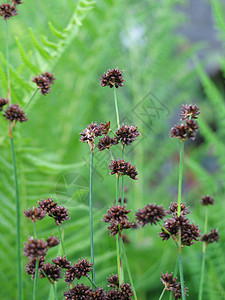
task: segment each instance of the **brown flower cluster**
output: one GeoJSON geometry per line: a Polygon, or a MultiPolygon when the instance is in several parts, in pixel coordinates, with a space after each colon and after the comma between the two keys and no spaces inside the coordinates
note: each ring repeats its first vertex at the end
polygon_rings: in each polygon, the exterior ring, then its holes
{"type": "Polygon", "coordinates": [[[211,196],[207,195],[205,196],[203,196],[201,200],[201,203],[203,206],[214,205],[214,200],[211,196]]]}
{"type": "Polygon", "coordinates": [[[53,262],[53,263],[59,267],[63,269],[67,269],[71,267],[71,262],[66,259],[66,256],[63,257],[59,256],[51,261],[53,262]]]}
{"type": "Polygon", "coordinates": [[[219,242],[219,239],[220,235],[219,237],[218,229],[214,230],[215,229],[211,229],[209,234],[206,234],[206,233],[202,235],[201,240],[201,241],[206,243],[207,245],[215,242],[219,242]]]}
{"type": "Polygon", "coordinates": [[[15,1],[13,1],[14,6],[8,3],[4,3],[0,5],[0,16],[4,17],[3,18],[3,20],[8,20],[13,17],[17,15],[18,15],[17,9],[15,5],[15,1]]]}
{"type": "MultiPolygon", "coordinates": [[[[182,299],[182,295],[181,286],[180,282],[177,282],[177,278],[175,277],[173,277],[173,273],[170,274],[169,275],[167,271],[165,274],[162,274],[160,280],[161,280],[163,284],[166,289],[167,290],[173,293],[173,298],[174,296],[175,300],[182,299]]],[[[184,286],[185,294],[187,297],[188,288],[184,286]]]]}
{"type": "Polygon", "coordinates": [[[137,127],[132,126],[134,125],[128,126],[126,123],[125,125],[123,124],[115,133],[117,137],[117,141],[118,139],[122,144],[123,145],[129,145],[134,141],[135,141],[138,136],[140,135],[138,129],[137,131],[137,127]]]}
{"type": "Polygon", "coordinates": [[[47,244],[47,247],[50,248],[57,246],[60,242],[60,240],[55,236],[51,236],[46,240],[47,244]]]}
{"type": "MultiPolygon", "coordinates": [[[[171,207],[170,205],[168,212],[167,210],[167,214],[171,214],[176,215],[178,211],[178,204],[176,203],[171,203],[171,207]]],[[[187,209],[190,207],[185,207],[187,206],[183,203],[181,203],[181,209],[180,214],[182,215],[186,215],[190,213],[191,212],[187,209]]]]}
{"type": "Polygon", "coordinates": [[[42,266],[39,271],[39,274],[40,278],[47,278],[53,285],[54,281],[58,281],[61,277],[62,278],[61,274],[61,270],[57,265],[53,264],[47,262],[47,263],[42,266]]]}
{"type": "Polygon", "coordinates": [[[77,284],[72,288],[67,291],[62,295],[64,295],[66,300],[84,299],[85,300],[106,300],[106,296],[104,290],[98,286],[95,290],[90,288],[89,286],[85,286],[84,284],[77,284]]]}
{"type": "Polygon", "coordinates": [[[43,210],[48,216],[54,218],[55,221],[58,226],[62,225],[62,221],[63,222],[70,219],[68,210],[63,206],[59,206],[58,203],[53,201],[52,198],[48,198],[46,199],[42,199],[42,200],[38,202],[39,206],[39,208],[43,210]]]}
{"type": "Polygon", "coordinates": [[[13,104],[9,106],[8,106],[3,115],[6,119],[7,120],[11,121],[11,122],[15,121],[15,122],[19,121],[21,123],[26,122],[28,120],[27,117],[24,112],[18,105],[19,104],[13,104]]]}
{"type": "Polygon", "coordinates": [[[45,96],[46,95],[50,92],[51,87],[52,83],[53,85],[55,80],[54,75],[49,72],[46,72],[40,75],[37,75],[37,77],[34,77],[32,81],[37,84],[38,88],[39,90],[40,88],[40,93],[45,96]]]}
{"type": "Polygon", "coordinates": [[[198,114],[200,113],[199,110],[196,105],[183,105],[182,112],[181,114],[182,118],[181,120],[185,120],[185,123],[180,124],[182,125],[177,125],[172,128],[171,131],[171,137],[177,137],[179,140],[180,138],[182,142],[186,140],[187,139],[194,140],[198,129],[199,128],[197,122],[193,120],[196,119],[197,119],[198,114]]]}
{"type": "Polygon", "coordinates": [[[24,243],[25,246],[24,251],[24,255],[28,257],[28,259],[40,259],[40,257],[44,257],[46,255],[48,247],[47,243],[42,240],[34,239],[31,237],[27,243],[24,243]]]}
{"type": "Polygon", "coordinates": [[[109,283],[108,287],[117,288],[119,288],[119,279],[118,275],[116,275],[112,274],[107,280],[109,283]]]}
{"type": "Polygon", "coordinates": [[[74,281],[75,277],[76,279],[80,279],[81,277],[88,276],[88,273],[92,270],[92,266],[93,264],[88,262],[86,259],[82,258],[81,260],[78,260],[78,262],[69,267],[66,271],[65,280],[69,284],[70,284],[74,281]]]}
{"type": "Polygon", "coordinates": [[[127,210],[125,206],[117,205],[115,206],[113,206],[108,210],[106,215],[104,215],[103,222],[108,223],[110,223],[110,225],[111,226],[107,227],[110,231],[112,236],[116,235],[117,233],[121,233],[123,229],[128,229],[132,227],[132,223],[130,222],[129,221],[128,213],[130,213],[130,210],[127,210]]]}
{"type": "Polygon", "coordinates": [[[29,208],[26,212],[26,210],[24,210],[24,214],[26,218],[30,219],[33,223],[39,220],[41,220],[46,216],[46,212],[41,209],[42,208],[33,207],[33,209],[29,208]]]}
{"type": "Polygon", "coordinates": [[[162,206],[157,205],[153,204],[151,204],[146,206],[142,209],[139,209],[138,212],[135,213],[136,219],[141,226],[143,227],[149,223],[150,223],[150,225],[156,224],[166,216],[165,210],[164,210],[162,206]]]}
{"type": "Polygon", "coordinates": [[[101,79],[101,81],[100,83],[102,87],[108,86],[113,89],[114,85],[116,89],[117,88],[124,86],[123,81],[124,83],[123,74],[122,76],[123,71],[121,71],[117,68],[111,69],[113,70],[108,69],[107,73],[104,73],[101,79]]]}
{"type": "Polygon", "coordinates": [[[115,174],[118,176],[128,175],[131,179],[137,180],[137,177],[138,173],[136,170],[136,165],[132,166],[130,162],[126,162],[122,159],[123,160],[120,159],[116,160],[112,160],[110,165],[109,166],[112,172],[111,173],[112,175],[115,174]]]}
{"type": "Polygon", "coordinates": [[[26,272],[28,275],[32,275],[31,278],[33,280],[35,276],[36,263],[38,263],[38,270],[40,270],[44,265],[45,259],[44,255],[42,258],[41,256],[38,260],[34,258],[35,259],[30,259],[26,266],[26,272]]]}
{"type": "Polygon", "coordinates": [[[133,291],[130,285],[131,284],[124,283],[123,284],[118,287],[120,288],[117,288],[110,290],[106,293],[106,298],[104,299],[109,300],[113,299],[118,300],[129,300],[133,299],[131,298],[134,294],[133,295],[133,291]]]}
{"type": "Polygon", "coordinates": [[[1,112],[3,108],[7,103],[8,105],[8,100],[4,98],[0,98],[0,110],[1,112]]]}

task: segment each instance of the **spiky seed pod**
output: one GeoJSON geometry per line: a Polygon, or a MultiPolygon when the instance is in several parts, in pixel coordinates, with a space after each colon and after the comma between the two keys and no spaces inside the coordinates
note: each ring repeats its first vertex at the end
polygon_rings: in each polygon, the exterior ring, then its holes
{"type": "Polygon", "coordinates": [[[206,234],[206,233],[202,235],[201,240],[201,241],[207,243],[205,244],[210,244],[215,242],[219,242],[219,238],[220,236],[218,232],[218,229],[214,230],[215,229],[211,229],[209,234],[206,234]]]}
{"type": "Polygon", "coordinates": [[[68,210],[63,206],[57,206],[53,208],[52,208],[50,212],[49,211],[49,216],[53,218],[54,218],[56,225],[61,226],[63,222],[70,219],[68,210]]]}
{"type": "Polygon", "coordinates": [[[4,98],[0,98],[0,110],[1,112],[3,108],[8,102],[8,100],[4,98]]]}
{"type": "Polygon", "coordinates": [[[50,248],[57,246],[60,242],[60,240],[55,236],[50,236],[47,240],[47,246],[50,248]]]}
{"type": "Polygon", "coordinates": [[[173,277],[173,272],[169,274],[167,271],[164,275],[162,272],[160,279],[161,280],[163,284],[166,289],[166,290],[171,291],[173,291],[176,287],[177,282],[177,278],[175,277],[173,277]]]}
{"type": "Polygon", "coordinates": [[[101,136],[102,136],[102,126],[97,125],[96,121],[95,123],[92,122],[91,124],[87,125],[87,126],[83,131],[82,133],[78,133],[81,135],[80,141],[85,142],[83,143],[87,142],[89,145],[92,152],[94,152],[95,144],[95,138],[101,136]]]}
{"type": "Polygon", "coordinates": [[[39,220],[42,220],[46,215],[45,210],[44,212],[41,208],[33,207],[33,209],[29,208],[26,212],[26,210],[24,210],[24,214],[26,218],[30,219],[33,223],[39,220]]]}
{"type": "Polygon", "coordinates": [[[149,223],[151,225],[155,224],[156,225],[158,221],[162,220],[166,215],[165,211],[162,206],[157,205],[153,204],[149,204],[142,209],[139,209],[138,212],[135,213],[136,219],[141,226],[143,227],[149,223]]]}
{"type": "Polygon", "coordinates": [[[52,284],[54,281],[58,281],[61,277],[62,278],[61,274],[61,270],[57,265],[53,264],[47,262],[47,263],[43,265],[41,269],[39,270],[39,274],[40,278],[48,278],[48,279],[52,284]]]}
{"type": "Polygon", "coordinates": [[[138,173],[136,170],[136,165],[132,166],[130,162],[126,162],[122,159],[123,160],[117,159],[119,160],[112,160],[110,165],[109,166],[110,170],[112,171],[111,174],[112,175],[116,174],[117,176],[121,176],[126,175],[135,180],[137,180],[137,177],[138,173]]]}
{"type": "Polygon", "coordinates": [[[97,287],[95,290],[91,289],[90,288],[89,297],[88,299],[91,300],[105,300],[106,298],[105,293],[103,289],[104,288],[97,287]]]}
{"type": "Polygon", "coordinates": [[[110,291],[106,292],[106,298],[104,299],[109,300],[113,300],[111,299],[116,300],[120,300],[125,298],[121,298],[122,294],[121,296],[121,291],[120,291],[117,289],[111,289],[113,290],[108,290],[110,291]]]}
{"type": "Polygon", "coordinates": [[[21,123],[28,121],[27,117],[23,111],[18,105],[19,104],[13,104],[9,106],[8,106],[3,115],[6,119],[7,120],[11,121],[11,122],[15,121],[15,122],[19,121],[21,123]]]}
{"type": "Polygon", "coordinates": [[[38,201],[39,207],[40,208],[45,212],[48,214],[59,204],[56,202],[54,202],[52,198],[46,198],[48,199],[43,199],[40,201],[38,201]]]}
{"type": "Polygon", "coordinates": [[[31,237],[28,242],[29,243],[24,243],[25,246],[24,251],[24,255],[28,257],[30,259],[38,259],[45,256],[47,251],[47,243],[42,240],[34,239],[31,237]]]}
{"type": "Polygon", "coordinates": [[[195,105],[181,105],[183,106],[181,112],[181,116],[182,116],[181,120],[184,120],[189,118],[192,119],[197,119],[199,114],[200,114],[200,112],[199,108],[195,105]]]}
{"type": "Polygon", "coordinates": [[[51,261],[53,262],[53,263],[59,267],[63,269],[69,269],[71,266],[71,262],[66,259],[66,256],[63,257],[59,256],[51,261]]]}
{"type": "Polygon", "coordinates": [[[101,123],[100,125],[102,133],[102,134],[106,134],[104,135],[108,134],[109,130],[110,132],[110,120],[109,122],[101,123]]]}
{"type": "Polygon", "coordinates": [[[36,262],[38,262],[39,266],[38,264],[38,269],[39,271],[41,267],[43,267],[45,259],[45,257],[40,257],[39,260],[33,259],[32,259],[27,263],[26,268],[26,272],[28,275],[32,275],[31,278],[33,280],[35,276],[36,262]]]}
{"type": "Polygon", "coordinates": [[[109,227],[107,227],[110,231],[111,236],[114,236],[119,233],[121,234],[121,232],[125,229],[130,229],[132,226],[131,222],[130,222],[127,220],[121,220],[120,222],[113,220],[112,220],[109,227]]]}
{"type": "Polygon", "coordinates": [[[119,288],[119,279],[118,275],[116,275],[112,274],[107,280],[109,283],[108,287],[117,288],[119,288]]]}
{"type": "MultiPolygon", "coordinates": [[[[167,214],[170,214],[177,215],[178,209],[178,204],[176,203],[171,203],[171,207],[170,205],[168,212],[167,210],[167,214]]],[[[186,207],[184,203],[181,203],[181,209],[180,214],[182,215],[186,215],[190,213],[191,212],[187,209],[190,207],[186,207]]]]}
{"type": "Polygon", "coordinates": [[[127,146],[131,144],[132,142],[136,140],[136,138],[140,135],[138,129],[137,131],[137,127],[132,126],[134,125],[128,126],[127,124],[125,125],[123,124],[115,133],[117,136],[119,141],[121,141],[122,145],[127,145],[127,146]]]}
{"type": "Polygon", "coordinates": [[[78,262],[74,264],[67,270],[66,269],[65,282],[69,282],[67,283],[70,284],[74,281],[75,277],[76,279],[80,279],[81,277],[88,276],[88,273],[92,270],[92,266],[93,264],[88,262],[86,259],[82,258],[81,260],[78,260],[78,262]]]}
{"type": "Polygon", "coordinates": [[[102,87],[109,86],[111,88],[115,86],[115,88],[118,88],[124,86],[123,81],[124,83],[123,74],[122,76],[123,71],[121,71],[117,68],[111,69],[113,70],[108,69],[107,73],[103,73],[105,74],[103,75],[100,83],[102,87]]]}
{"type": "Polygon", "coordinates": [[[122,295],[122,299],[131,299],[131,296],[133,296],[133,291],[129,283],[122,283],[124,284],[120,285],[120,287],[122,295]]]}
{"type": "Polygon", "coordinates": [[[24,3],[25,2],[23,2],[20,0],[11,0],[11,1],[15,7],[16,6],[17,6],[24,3]]]}
{"type": "Polygon", "coordinates": [[[205,196],[203,196],[201,200],[201,203],[203,206],[214,205],[214,200],[211,196],[207,195],[205,196]]]}
{"type": "Polygon", "coordinates": [[[99,140],[99,144],[98,142],[97,146],[100,152],[101,151],[102,151],[106,149],[109,149],[111,146],[116,145],[118,144],[118,140],[114,137],[114,138],[109,137],[111,136],[105,136],[104,138],[100,139],[99,140]]]}
{"type": "Polygon", "coordinates": [[[51,87],[52,83],[53,85],[55,80],[54,75],[49,72],[45,72],[44,74],[38,75],[36,76],[38,77],[34,77],[32,81],[37,84],[38,88],[39,90],[40,88],[40,93],[45,96],[46,95],[50,92],[51,87]]]}
{"type": "Polygon", "coordinates": [[[129,220],[128,219],[130,218],[126,215],[132,211],[126,209],[126,206],[122,205],[124,206],[118,205],[114,205],[116,206],[113,206],[109,209],[108,210],[106,215],[104,215],[103,221],[107,223],[111,222],[113,220],[117,221],[121,221],[125,219],[129,220]]]}
{"type": "Polygon", "coordinates": [[[84,284],[78,284],[73,287],[74,288],[67,290],[69,291],[64,292],[65,300],[83,300],[81,299],[85,300],[89,299],[90,291],[91,290],[89,286],[84,286],[84,284]]]}
{"type": "Polygon", "coordinates": [[[10,3],[5,3],[4,5],[4,3],[0,5],[0,16],[4,17],[3,18],[3,20],[7,20],[17,15],[18,15],[18,13],[16,7],[13,5],[8,4],[10,3]]]}

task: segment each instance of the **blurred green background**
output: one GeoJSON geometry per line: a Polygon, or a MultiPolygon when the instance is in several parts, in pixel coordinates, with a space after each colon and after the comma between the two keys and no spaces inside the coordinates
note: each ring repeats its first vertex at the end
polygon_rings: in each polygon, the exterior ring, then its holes
{"type": "MultiPolygon", "coordinates": [[[[189,205],[192,212],[190,217],[203,231],[204,211],[200,204],[201,195],[211,194],[215,199],[215,206],[210,208],[209,227],[218,228],[221,235],[220,242],[208,247],[204,291],[204,299],[225,299],[225,279],[223,275],[225,270],[224,202],[225,158],[224,128],[225,123],[224,88],[225,62],[224,58],[225,26],[225,3],[219,0],[205,1],[210,8],[215,34],[222,50],[214,55],[206,42],[193,42],[181,32],[191,22],[184,10],[188,7],[188,1],[163,0],[126,1],[113,0],[83,1],[47,1],[41,0],[34,3],[27,1],[19,7],[19,15],[9,21],[10,68],[12,83],[12,101],[23,106],[29,99],[35,88],[32,78],[38,73],[48,71],[53,72],[57,80],[50,93],[45,97],[37,94],[27,112],[29,122],[16,125],[15,141],[19,178],[20,198],[22,210],[35,205],[40,198],[51,197],[70,210],[71,218],[65,225],[65,244],[68,257],[73,262],[82,257],[89,257],[89,224],[88,201],[89,167],[89,146],[79,142],[79,133],[92,121],[103,122],[111,120],[112,128],[117,128],[112,89],[100,87],[100,78],[107,69],[117,67],[124,71],[125,86],[118,91],[119,110],[121,121],[139,126],[141,137],[126,150],[126,158],[135,164],[139,173],[137,182],[125,178],[127,190],[128,208],[132,209],[132,219],[135,211],[149,203],[162,204],[166,209],[172,201],[176,201],[178,176],[179,142],[170,138],[170,128],[178,122],[181,103],[198,104],[201,110],[199,121],[200,130],[196,140],[185,145],[183,199],[189,205]],[[207,66],[213,63],[216,67],[216,72],[207,74],[207,66]]],[[[140,300],[158,299],[163,288],[160,278],[162,272],[173,272],[176,260],[176,250],[172,241],[163,242],[158,237],[159,227],[148,227],[127,232],[130,242],[126,246],[129,262],[138,296],[140,300]]],[[[14,187],[8,125],[3,118],[0,122],[1,133],[0,140],[0,200],[1,206],[0,229],[1,240],[0,247],[0,299],[16,299],[16,221],[14,187]]],[[[96,276],[98,285],[106,287],[106,279],[112,272],[116,273],[116,255],[114,238],[110,237],[102,218],[115,198],[115,177],[110,175],[108,167],[110,156],[108,152],[99,153],[96,148],[94,174],[94,232],[96,263],[96,276]]],[[[184,282],[189,287],[189,299],[197,299],[201,261],[201,243],[183,249],[184,282]]],[[[7,89],[5,50],[5,26],[1,19],[0,52],[0,97],[6,97],[7,89]]],[[[46,219],[37,224],[39,238],[45,238],[52,234],[58,234],[54,221],[46,219]]],[[[50,284],[45,280],[38,280],[38,299],[53,299],[50,284]]],[[[32,234],[32,224],[24,216],[21,210],[22,226],[22,239],[24,243],[32,234]]],[[[24,299],[31,299],[33,286],[31,278],[23,271],[24,299]]],[[[67,287],[62,280],[58,285],[60,300],[67,287]]],[[[48,261],[57,255],[55,248],[49,250],[48,261]]],[[[113,150],[115,156],[119,156],[119,149],[113,150]]],[[[27,261],[24,256],[23,263],[24,269],[27,261]]],[[[163,297],[169,300],[169,293],[163,297]]]]}

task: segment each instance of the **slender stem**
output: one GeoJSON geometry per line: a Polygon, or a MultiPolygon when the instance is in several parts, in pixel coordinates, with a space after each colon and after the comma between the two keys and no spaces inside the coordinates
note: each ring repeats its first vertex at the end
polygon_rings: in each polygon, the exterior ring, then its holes
{"type": "Polygon", "coordinates": [[[181,208],[181,199],[182,187],[182,183],[183,167],[183,158],[184,146],[184,142],[181,142],[180,153],[180,158],[179,171],[179,175],[178,192],[178,217],[180,216],[181,208]]]}
{"type": "Polygon", "coordinates": [[[7,70],[7,75],[8,87],[7,96],[9,104],[11,104],[10,87],[10,78],[9,63],[9,50],[8,35],[8,23],[6,19],[5,23],[6,35],[6,54],[7,70]]]}
{"type": "Polygon", "coordinates": [[[117,97],[115,84],[114,86],[114,95],[115,107],[116,113],[117,123],[118,129],[120,126],[119,115],[118,106],[117,97]]]}
{"type": "Polygon", "coordinates": [[[32,101],[38,90],[38,88],[36,88],[34,92],[31,96],[30,98],[23,108],[24,111],[27,110],[28,107],[32,101]]]}
{"type": "Polygon", "coordinates": [[[184,285],[184,278],[183,273],[182,258],[181,253],[180,251],[178,255],[179,257],[179,264],[180,278],[181,284],[182,296],[182,300],[186,300],[184,285]]]}
{"type": "Polygon", "coordinates": [[[166,288],[164,288],[159,298],[159,300],[161,300],[162,299],[164,294],[166,290],[166,288]]]}
{"type": "Polygon", "coordinates": [[[93,160],[94,154],[91,150],[90,165],[90,180],[89,197],[89,208],[90,226],[90,242],[91,260],[93,265],[92,270],[92,280],[94,283],[95,285],[95,271],[94,254],[94,247],[93,230],[93,160]]]}
{"type": "Polygon", "coordinates": [[[10,137],[11,147],[12,156],[14,175],[15,192],[16,196],[16,219],[17,239],[17,259],[18,271],[17,269],[18,275],[18,299],[21,300],[22,298],[22,275],[21,260],[22,262],[21,253],[21,242],[20,215],[20,208],[19,197],[18,180],[17,175],[16,158],[14,145],[14,141],[13,137],[10,137]]]}
{"type": "MultiPolygon", "coordinates": [[[[204,241],[202,251],[202,256],[201,273],[200,278],[199,291],[198,300],[202,300],[203,289],[204,281],[205,266],[206,252],[206,244],[204,241]]],[[[205,218],[204,233],[208,232],[207,231],[208,219],[208,207],[206,206],[205,214],[205,218]]]]}
{"type": "Polygon", "coordinates": [[[119,283],[121,286],[121,274],[120,269],[121,271],[120,266],[120,258],[119,243],[119,234],[117,234],[116,237],[116,244],[117,260],[117,267],[118,271],[119,283]]]}
{"type": "Polygon", "coordinates": [[[97,286],[87,274],[88,281],[89,280],[96,289],[97,287],[97,286]]]}
{"type": "Polygon", "coordinates": [[[53,283],[53,287],[55,298],[57,300],[58,300],[58,296],[56,286],[56,282],[53,283]]]}
{"type": "MultiPolygon", "coordinates": [[[[124,176],[122,176],[122,185],[121,200],[121,205],[124,205],[124,176]]],[[[125,159],[125,145],[122,145],[122,159],[125,159]]]]}
{"type": "Polygon", "coordinates": [[[36,259],[35,272],[34,282],[33,293],[33,300],[36,300],[37,294],[37,286],[38,272],[39,263],[38,259],[36,259]]]}
{"type": "Polygon", "coordinates": [[[122,243],[123,249],[125,261],[126,267],[128,274],[129,280],[131,284],[132,289],[134,294],[134,299],[137,300],[137,296],[135,288],[132,277],[130,269],[129,264],[126,253],[126,251],[123,241],[122,243]]]}
{"type": "Polygon", "coordinates": [[[115,175],[117,176],[116,179],[116,203],[118,206],[119,200],[119,176],[115,175]]]}
{"type": "MultiPolygon", "coordinates": [[[[177,276],[178,266],[179,257],[177,257],[176,263],[173,275],[173,277],[176,277],[177,276]]],[[[174,293],[170,292],[170,296],[169,300],[172,300],[173,296],[173,294],[174,293]]]]}
{"type": "Polygon", "coordinates": [[[34,235],[34,239],[37,239],[37,235],[36,226],[36,222],[33,222],[34,235]]]}
{"type": "Polygon", "coordinates": [[[61,247],[63,254],[64,257],[65,255],[65,249],[62,235],[61,226],[57,226],[58,228],[59,235],[60,239],[61,247]]]}

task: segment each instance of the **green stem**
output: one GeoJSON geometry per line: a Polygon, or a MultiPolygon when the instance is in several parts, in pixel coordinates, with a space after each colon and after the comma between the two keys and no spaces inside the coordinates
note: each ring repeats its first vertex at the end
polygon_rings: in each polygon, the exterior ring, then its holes
{"type": "Polygon", "coordinates": [[[56,286],[56,282],[53,283],[53,287],[55,298],[57,300],[58,300],[58,296],[56,286]]]}
{"type": "MultiPolygon", "coordinates": [[[[205,266],[206,252],[206,244],[204,241],[202,251],[202,256],[201,273],[200,278],[199,291],[198,300],[202,300],[203,289],[204,281],[205,266]]],[[[205,218],[204,233],[208,232],[207,231],[208,219],[208,207],[206,206],[205,214],[205,218]]]]}
{"type": "Polygon", "coordinates": [[[180,251],[178,255],[179,257],[179,263],[180,279],[181,284],[182,296],[182,300],[186,300],[184,285],[184,278],[183,273],[182,258],[181,253],[180,251]]]}
{"type": "Polygon", "coordinates": [[[93,265],[92,270],[92,280],[94,283],[95,285],[95,271],[94,254],[94,247],[93,230],[93,160],[94,154],[91,150],[90,165],[90,178],[89,203],[89,208],[90,226],[90,242],[91,260],[93,265]]]}
{"type": "Polygon", "coordinates": [[[118,205],[119,201],[119,176],[116,175],[116,205],[118,205]]]}
{"type": "Polygon", "coordinates": [[[38,90],[38,88],[36,88],[34,92],[31,96],[30,98],[23,108],[24,112],[26,110],[32,101],[38,90]]]}
{"type": "MultiPolygon", "coordinates": [[[[122,176],[122,185],[121,200],[121,205],[124,205],[124,176],[122,176]]],[[[125,159],[125,147],[126,146],[122,145],[122,159],[125,159]]]]}
{"type": "Polygon", "coordinates": [[[11,104],[10,87],[10,78],[9,63],[9,50],[8,35],[8,23],[6,19],[5,23],[6,35],[6,56],[7,68],[6,66],[7,70],[7,76],[8,86],[7,97],[9,102],[9,106],[11,104]]]}
{"type": "Polygon", "coordinates": [[[21,300],[22,298],[22,275],[21,260],[22,262],[21,253],[21,245],[20,218],[20,208],[19,197],[18,180],[17,175],[16,158],[14,145],[14,141],[13,137],[10,137],[11,147],[12,156],[14,175],[15,192],[16,196],[16,219],[17,239],[17,259],[18,271],[17,269],[18,275],[18,299],[21,300]]]}
{"type": "Polygon", "coordinates": [[[36,222],[33,222],[34,235],[34,239],[37,239],[37,235],[36,226],[36,222]]]}
{"type": "Polygon", "coordinates": [[[137,300],[137,296],[135,288],[132,277],[130,269],[129,264],[126,253],[126,251],[123,241],[122,243],[123,249],[125,261],[126,267],[128,274],[129,280],[131,284],[132,289],[134,294],[134,299],[137,300]]]}
{"type": "Polygon", "coordinates": [[[114,97],[115,107],[116,113],[117,123],[118,129],[120,126],[119,116],[118,105],[117,98],[116,89],[114,85],[114,97]]]}
{"type": "Polygon", "coordinates": [[[181,142],[180,152],[180,156],[179,171],[179,175],[178,192],[178,217],[180,216],[181,210],[181,199],[182,187],[182,183],[183,167],[183,158],[184,146],[184,142],[181,142]]]}
{"type": "Polygon", "coordinates": [[[97,288],[97,286],[87,274],[88,281],[89,280],[94,287],[95,288],[97,288]]]}
{"type": "Polygon", "coordinates": [[[38,259],[36,259],[35,272],[34,282],[33,293],[33,300],[36,300],[37,292],[37,286],[38,272],[39,263],[38,259]]]}
{"type": "Polygon", "coordinates": [[[166,290],[166,288],[164,288],[159,298],[159,300],[161,300],[166,290]]]}
{"type": "Polygon", "coordinates": [[[63,254],[64,257],[65,255],[65,249],[62,235],[61,226],[60,225],[56,226],[58,227],[58,229],[60,240],[61,247],[63,254]]]}
{"type": "MultiPolygon", "coordinates": [[[[177,257],[176,263],[173,275],[173,277],[176,277],[177,276],[178,266],[179,257],[177,257]]],[[[170,292],[170,296],[169,300],[172,300],[173,296],[173,294],[174,293],[170,292]]]]}
{"type": "Polygon", "coordinates": [[[116,237],[116,244],[117,260],[117,267],[118,271],[119,283],[121,286],[121,280],[120,265],[120,258],[119,243],[119,234],[117,234],[116,237]]]}

